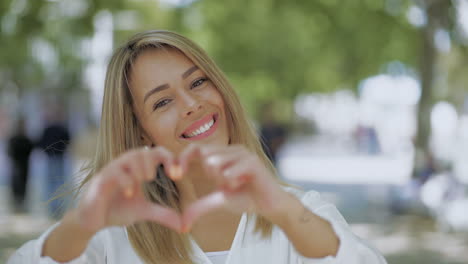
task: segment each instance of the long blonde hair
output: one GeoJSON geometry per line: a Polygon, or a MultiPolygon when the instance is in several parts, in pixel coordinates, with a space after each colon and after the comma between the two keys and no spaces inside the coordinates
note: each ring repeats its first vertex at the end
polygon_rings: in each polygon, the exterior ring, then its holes
{"type": "MultiPolygon", "coordinates": [[[[125,151],[142,146],[140,138],[142,131],[132,108],[132,100],[129,87],[129,80],[132,64],[140,53],[145,49],[172,48],[181,52],[205,73],[219,91],[225,103],[228,127],[231,144],[243,144],[251,151],[257,154],[274,175],[276,175],[275,168],[264,153],[256,132],[239,100],[238,96],[222,72],[203,50],[190,40],[178,34],[172,32],[156,30],[136,34],[125,44],[115,51],[109,63],[106,76],[101,123],[99,130],[98,141],[95,157],[87,170],[86,176],[79,186],[79,190],[105,165],[125,151]]],[[[192,249],[188,235],[180,234],[172,230],[153,222],[140,222],[127,227],[128,237],[134,249],[146,263],[192,263],[192,249]]],[[[158,170],[158,176],[156,181],[144,185],[145,196],[152,201],[180,211],[179,194],[175,184],[165,175],[163,170],[158,170]]],[[[255,217],[255,231],[261,233],[265,238],[271,234],[272,224],[263,217],[255,217]]]]}

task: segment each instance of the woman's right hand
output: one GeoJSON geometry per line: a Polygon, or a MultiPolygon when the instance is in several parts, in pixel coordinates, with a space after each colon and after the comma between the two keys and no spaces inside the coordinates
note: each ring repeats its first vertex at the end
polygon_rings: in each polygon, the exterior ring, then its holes
{"type": "MultiPolygon", "coordinates": [[[[175,210],[158,205],[146,199],[143,193],[142,186],[145,181],[152,181],[156,176],[156,169],[159,165],[163,164],[168,176],[172,168],[176,168],[175,164],[175,160],[171,152],[162,147],[157,147],[150,149],[141,149],[128,151],[102,168],[100,172],[93,177],[88,184],[88,188],[82,197],[79,204],[75,215],[79,224],[85,229],[94,233],[106,227],[113,226],[127,226],[139,221],[154,221],[179,232],[181,231],[181,221],[179,215],[175,210]]],[[[179,171],[176,169],[172,173],[179,171]]]]}

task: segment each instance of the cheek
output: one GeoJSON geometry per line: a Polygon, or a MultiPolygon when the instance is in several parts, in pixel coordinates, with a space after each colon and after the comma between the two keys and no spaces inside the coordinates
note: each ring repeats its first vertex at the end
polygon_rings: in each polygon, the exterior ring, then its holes
{"type": "MultiPolygon", "coordinates": [[[[229,129],[228,126],[227,113],[225,105],[224,100],[220,93],[216,90],[215,93],[212,98],[212,103],[216,105],[221,109],[223,118],[225,120],[223,128],[227,131],[226,132],[227,134],[229,129]]],[[[229,138],[229,135],[228,136],[229,138]]]]}
{"type": "Polygon", "coordinates": [[[217,104],[220,109],[222,109],[223,114],[226,119],[226,110],[224,101],[221,95],[218,92],[217,101],[216,99],[217,103],[217,104]]]}
{"type": "Polygon", "coordinates": [[[225,106],[224,101],[221,95],[218,92],[217,97],[217,103],[219,106],[219,107],[223,109],[224,112],[225,110],[225,106]]]}
{"type": "Polygon", "coordinates": [[[224,105],[224,101],[220,93],[216,88],[212,86],[209,90],[208,88],[207,91],[205,95],[205,99],[213,104],[217,105],[219,107],[224,111],[225,111],[224,105]]]}
{"type": "Polygon", "coordinates": [[[151,129],[151,134],[154,141],[156,145],[163,146],[167,148],[171,149],[171,146],[176,142],[175,136],[176,118],[172,118],[170,114],[166,114],[152,120],[150,125],[151,129]]]}

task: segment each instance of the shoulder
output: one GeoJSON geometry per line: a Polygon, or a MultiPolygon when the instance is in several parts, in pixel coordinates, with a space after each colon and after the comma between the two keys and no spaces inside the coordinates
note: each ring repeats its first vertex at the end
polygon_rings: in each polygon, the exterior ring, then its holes
{"type": "MultiPolygon", "coordinates": [[[[99,231],[90,241],[84,254],[77,259],[75,263],[85,263],[85,258],[87,259],[86,263],[103,263],[104,258],[108,256],[116,259],[123,256],[124,257],[133,253],[128,241],[124,227],[111,227],[99,231]]],[[[16,250],[9,259],[7,263],[9,264],[32,263],[55,263],[48,257],[42,257],[41,254],[44,243],[49,235],[60,223],[59,221],[48,228],[39,238],[29,241],[16,250]]],[[[125,263],[135,263],[134,261],[125,263]]]]}

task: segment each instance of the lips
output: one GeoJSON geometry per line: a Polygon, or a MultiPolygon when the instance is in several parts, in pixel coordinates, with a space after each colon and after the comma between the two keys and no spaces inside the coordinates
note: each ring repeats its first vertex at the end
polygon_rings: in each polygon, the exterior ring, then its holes
{"type": "Polygon", "coordinates": [[[218,115],[217,113],[211,113],[213,114],[206,115],[206,116],[190,125],[181,135],[182,138],[187,139],[194,137],[198,137],[203,134],[213,129],[214,125],[213,123],[211,126],[211,128],[204,132],[198,135],[194,136],[189,136],[191,135],[202,127],[207,124],[212,120],[216,123],[218,115]]]}

